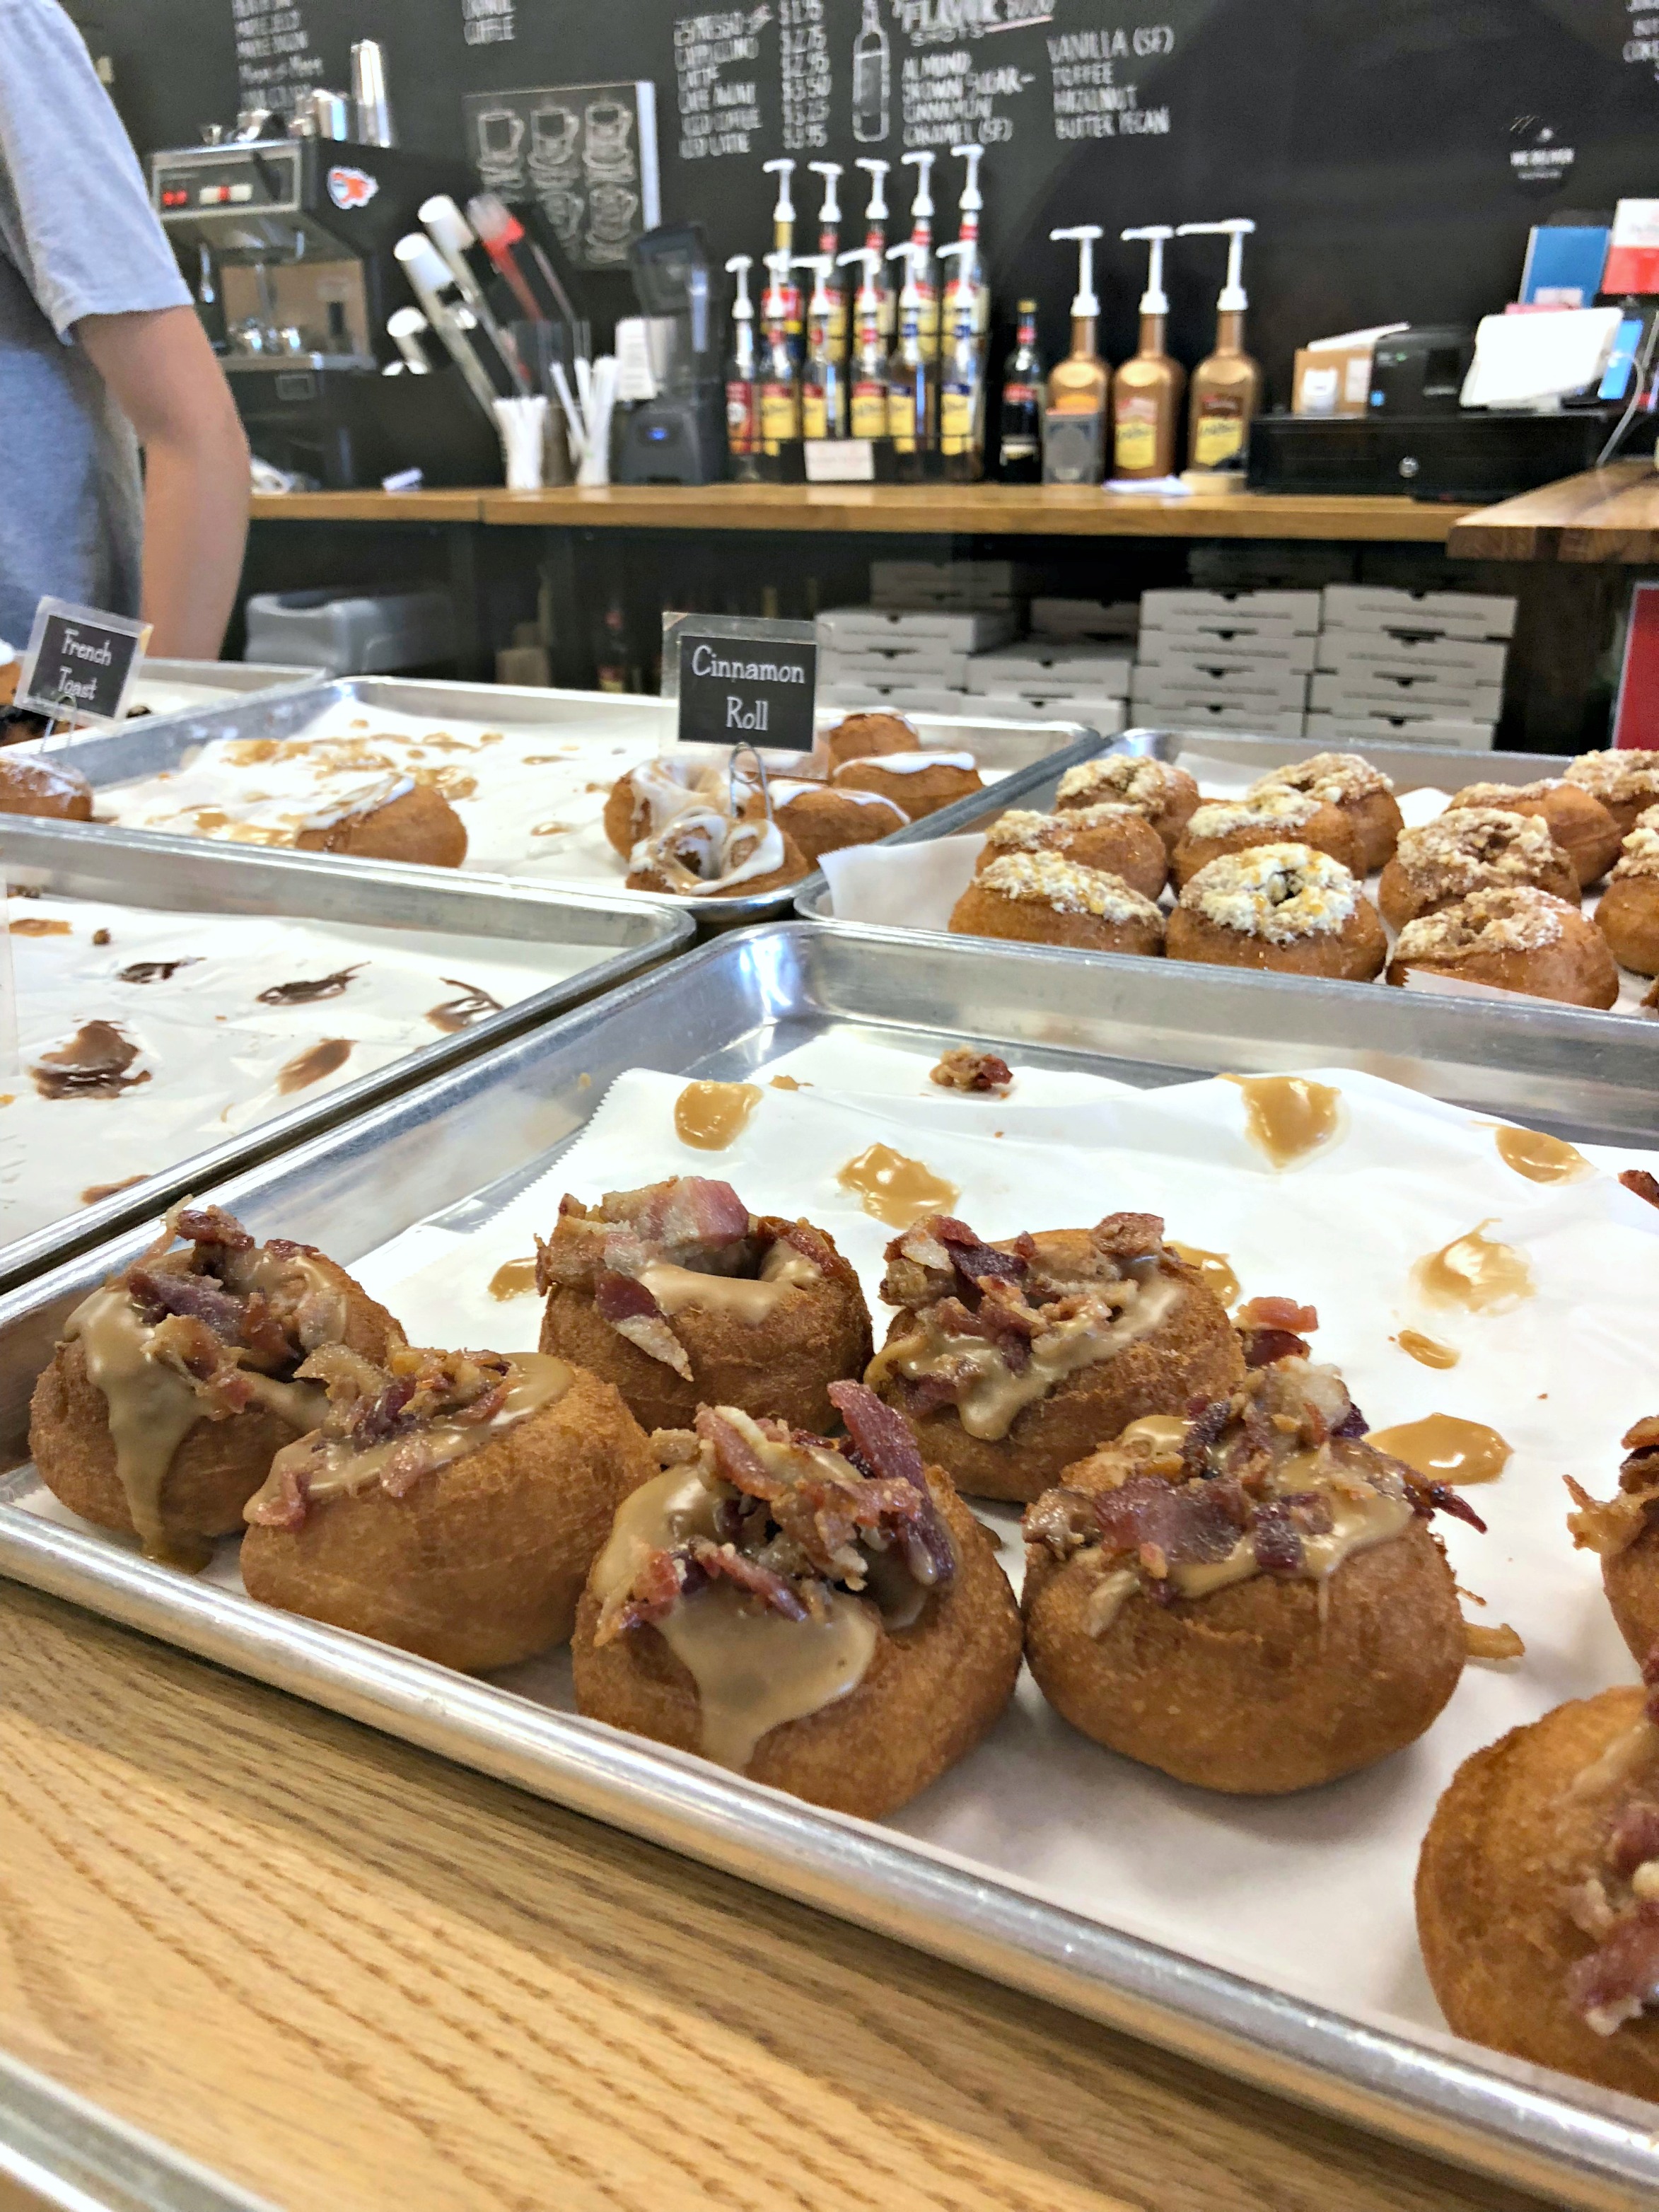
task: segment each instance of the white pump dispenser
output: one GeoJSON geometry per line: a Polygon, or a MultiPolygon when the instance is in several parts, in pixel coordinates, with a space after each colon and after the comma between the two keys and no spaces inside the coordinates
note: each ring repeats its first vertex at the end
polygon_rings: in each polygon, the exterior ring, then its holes
{"type": "Polygon", "coordinates": [[[782,157],[765,161],[763,166],[765,173],[777,173],[779,179],[778,195],[774,211],[775,224],[793,224],[796,215],[792,198],[792,180],[796,164],[792,158],[782,157]]]}
{"type": "Polygon", "coordinates": [[[865,246],[877,254],[878,266],[874,281],[880,301],[879,316],[883,342],[890,347],[895,330],[895,295],[884,266],[887,245],[886,224],[890,211],[886,198],[886,181],[890,165],[884,158],[857,156],[856,165],[868,173],[870,187],[866,213],[865,246]]]}
{"type": "Polygon", "coordinates": [[[886,160],[870,157],[857,157],[855,165],[869,173],[871,180],[869,197],[866,212],[867,222],[885,222],[890,212],[885,198],[885,180],[891,165],[886,160]]]}
{"type": "Polygon", "coordinates": [[[820,225],[839,224],[841,219],[841,210],[838,202],[838,182],[843,172],[843,164],[826,161],[814,161],[807,164],[809,170],[824,177],[824,192],[819,216],[820,225]]]}
{"type": "Polygon", "coordinates": [[[1126,242],[1146,241],[1149,245],[1149,281],[1139,303],[1141,316],[1168,317],[1169,303],[1163,280],[1164,243],[1177,234],[1173,227],[1155,225],[1122,230],[1119,235],[1126,242]]]}
{"type": "Polygon", "coordinates": [[[1078,241],[1079,249],[1079,286],[1069,312],[1073,320],[1085,318],[1093,320],[1099,316],[1100,303],[1094,287],[1093,247],[1103,235],[1103,229],[1098,225],[1081,225],[1050,230],[1051,241],[1078,241]]]}
{"type": "Polygon", "coordinates": [[[1094,246],[1103,235],[1101,226],[1085,224],[1053,230],[1049,237],[1056,241],[1078,243],[1079,264],[1078,289],[1071,305],[1072,343],[1068,354],[1055,363],[1048,379],[1043,418],[1042,471],[1045,483],[1098,484],[1105,472],[1106,433],[1112,374],[1097,350],[1097,320],[1100,305],[1094,284],[1094,246]]]}
{"type": "Polygon", "coordinates": [[[737,253],[724,264],[726,272],[736,277],[736,295],[732,311],[732,320],[737,323],[753,324],[754,310],[749,290],[749,273],[753,265],[753,256],[737,253]]]}
{"type": "Polygon", "coordinates": [[[1243,239],[1255,231],[1255,221],[1245,218],[1232,218],[1213,222],[1186,223],[1177,227],[1176,236],[1225,234],[1230,240],[1226,279],[1217,302],[1218,313],[1243,313],[1249,304],[1242,281],[1243,239]]]}
{"type": "Polygon", "coordinates": [[[901,157],[904,165],[916,167],[917,182],[911,209],[913,221],[931,219],[935,209],[931,193],[931,173],[936,156],[933,151],[907,153],[901,157]]]}
{"type": "Polygon", "coordinates": [[[979,181],[980,167],[986,150],[982,144],[974,143],[955,145],[951,149],[953,158],[963,159],[969,164],[963,186],[958,200],[958,209],[963,215],[976,214],[981,210],[983,204],[979,181]]]}
{"type": "Polygon", "coordinates": [[[1149,277],[1139,303],[1139,339],[1135,354],[1118,369],[1113,389],[1113,477],[1148,481],[1171,474],[1176,465],[1186,378],[1184,368],[1166,353],[1165,334],[1169,302],[1164,286],[1164,252],[1166,242],[1175,234],[1171,226],[1152,225],[1122,231],[1125,242],[1146,242],[1149,248],[1149,277]]]}
{"type": "Polygon", "coordinates": [[[1215,222],[1183,224],[1177,235],[1222,234],[1230,240],[1226,279],[1218,300],[1217,336],[1214,351],[1193,372],[1188,447],[1193,467],[1208,471],[1211,483],[1242,483],[1250,426],[1261,402],[1261,368],[1244,349],[1245,317],[1249,301],[1242,280],[1243,240],[1256,228],[1250,218],[1232,218],[1215,222]]]}

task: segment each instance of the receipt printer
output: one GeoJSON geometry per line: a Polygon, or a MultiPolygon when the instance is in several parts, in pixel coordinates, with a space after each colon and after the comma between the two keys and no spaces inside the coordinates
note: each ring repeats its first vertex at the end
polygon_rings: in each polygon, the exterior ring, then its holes
{"type": "Polygon", "coordinates": [[[1437,325],[1411,328],[1378,338],[1373,352],[1369,407],[1372,415],[1414,416],[1455,413],[1474,349],[1474,332],[1464,325],[1437,325]]]}

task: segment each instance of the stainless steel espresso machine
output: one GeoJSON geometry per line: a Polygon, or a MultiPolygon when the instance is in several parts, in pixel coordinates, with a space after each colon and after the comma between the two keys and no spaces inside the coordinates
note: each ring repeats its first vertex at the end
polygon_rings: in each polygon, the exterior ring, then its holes
{"type": "Polygon", "coordinates": [[[256,456],[331,489],[372,486],[393,470],[420,466],[429,484],[488,482],[500,471],[495,432],[448,368],[418,376],[381,374],[399,355],[386,325],[390,313],[414,300],[392,249],[398,237],[418,228],[416,210],[432,194],[467,191],[467,172],[459,164],[397,149],[311,136],[281,136],[158,152],[150,157],[152,203],[173,242],[210,337],[220,352],[256,456]]]}

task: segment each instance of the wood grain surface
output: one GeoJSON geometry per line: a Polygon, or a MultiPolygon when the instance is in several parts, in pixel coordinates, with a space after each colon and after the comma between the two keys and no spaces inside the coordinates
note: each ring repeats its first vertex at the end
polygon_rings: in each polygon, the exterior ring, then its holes
{"type": "Polygon", "coordinates": [[[290,2212],[1518,2212],[1534,2201],[1319,2119],[1011,1992],[695,1866],[20,1588],[0,1583],[0,2046],[290,2212]]]}
{"type": "Polygon", "coordinates": [[[1659,471],[1647,459],[1616,463],[1603,471],[1588,471],[1501,503],[1464,514],[1455,524],[1447,542],[1448,554],[1466,558],[1638,564],[1659,562],[1659,471]]]}
{"type": "Polygon", "coordinates": [[[404,494],[363,491],[260,495],[252,503],[255,520],[483,521],[495,526],[811,532],[859,534],[1149,537],[1395,541],[1441,544],[1467,508],[1413,501],[1407,498],[1242,494],[1167,498],[1105,492],[1095,488],[929,485],[911,487],[749,485],[727,483],[707,487],[569,487],[525,493],[493,489],[404,494]]]}

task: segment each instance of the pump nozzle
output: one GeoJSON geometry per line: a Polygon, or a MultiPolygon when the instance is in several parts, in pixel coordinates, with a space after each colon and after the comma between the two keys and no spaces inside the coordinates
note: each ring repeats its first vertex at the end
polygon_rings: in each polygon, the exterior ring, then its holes
{"type": "Polygon", "coordinates": [[[1147,241],[1150,248],[1148,283],[1139,304],[1141,315],[1168,316],[1169,302],[1163,284],[1163,260],[1164,242],[1176,234],[1173,227],[1154,225],[1124,230],[1119,234],[1125,242],[1147,241]]]}
{"type": "Polygon", "coordinates": [[[921,301],[916,274],[917,265],[924,258],[921,249],[911,240],[907,240],[888,248],[885,257],[889,261],[903,256],[904,265],[901,295],[901,304],[918,305],[921,301]]]}
{"type": "Polygon", "coordinates": [[[1243,245],[1244,237],[1255,233],[1256,226],[1252,219],[1233,218],[1209,223],[1188,223],[1178,227],[1176,235],[1226,234],[1230,240],[1226,280],[1218,301],[1218,312],[1243,313],[1248,307],[1248,298],[1242,283],[1243,245]]]}
{"type": "Polygon", "coordinates": [[[726,272],[734,275],[736,281],[736,295],[732,312],[734,321],[747,322],[752,320],[754,312],[749,293],[749,273],[753,264],[753,257],[744,254],[738,254],[728,259],[724,265],[726,272]]]}
{"type": "Polygon", "coordinates": [[[786,250],[775,249],[764,255],[763,260],[770,279],[763,303],[763,313],[774,319],[786,312],[787,301],[787,277],[791,258],[786,250]]]}
{"type": "Polygon", "coordinates": [[[838,202],[838,181],[843,172],[843,164],[826,161],[814,161],[807,164],[808,169],[824,177],[824,191],[819,217],[822,225],[838,224],[841,219],[841,211],[838,202]]]}
{"type": "Polygon", "coordinates": [[[951,150],[953,157],[964,160],[968,166],[963,190],[958,201],[959,209],[963,213],[977,212],[982,209],[983,202],[979,183],[980,166],[986,150],[983,145],[975,143],[953,146],[951,150]]]}
{"type": "Polygon", "coordinates": [[[791,266],[810,268],[815,272],[815,280],[808,312],[814,315],[829,313],[830,302],[827,288],[829,274],[835,262],[830,254],[811,254],[793,257],[791,266]]]}
{"type": "Polygon", "coordinates": [[[857,156],[855,165],[868,173],[870,177],[870,191],[866,219],[872,222],[886,220],[889,211],[885,198],[885,181],[890,165],[885,159],[857,156]]]}
{"type": "Polygon", "coordinates": [[[1100,225],[1082,225],[1051,230],[1049,235],[1052,241],[1078,241],[1079,252],[1079,289],[1070,310],[1073,319],[1098,317],[1099,301],[1093,287],[1093,245],[1104,234],[1100,225]]]}
{"type": "Polygon", "coordinates": [[[793,223],[795,213],[791,195],[791,182],[796,164],[792,158],[780,158],[768,161],[762,165],[767,173],[776,173],[779,178],[778,198],[774,211],[775,222],[793,223]]]}
{"type": "Polygon", "coordinates": [[[881,255],[874,247],[862,246],[841,253],[837,258],[838,265],[844,266],[855,263],[860,265],[860,304],[868,304],[878,299],[877,279],[882,258],[881,255]]]}
{"type": "Polygon", "coordinates": [[[931,191],[931,170],[936,156],[932,151],[907,153],[902,156],[902,164],[915,167],[917,171],[917,183],[911,210],[913,219],[930,218],[934,211],[931,191]]]}

